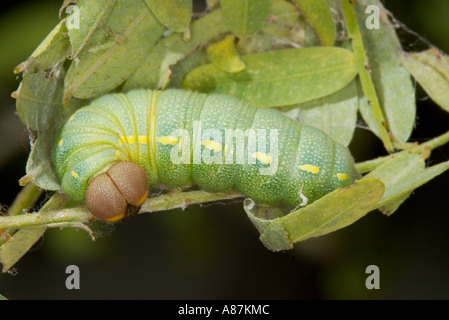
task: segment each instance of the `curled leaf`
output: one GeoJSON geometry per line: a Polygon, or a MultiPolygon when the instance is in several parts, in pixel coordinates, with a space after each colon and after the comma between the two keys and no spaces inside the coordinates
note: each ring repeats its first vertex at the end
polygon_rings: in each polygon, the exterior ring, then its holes
{"type": "MultiPolygon", "coordinates": [[[[350,225],[362,217],[370,211],[375,209],[377,203],[381,198],[384,192],[384,187],[383,183],[376,179],[372,178],[363,179],[348,187],[336,190],[303,208],[294,211],[282,217],[272,219],[267,221],[265,212],[261,217],[260,209],[246,205],[244,208],[249,217],[260,233],[260,239],[267,248],[274,251],[286,250],[292,248],[294,243],[313,237],[324,235],[350,225]]],[[[263,212],[268,209],[263,208],[263,212]]]]}

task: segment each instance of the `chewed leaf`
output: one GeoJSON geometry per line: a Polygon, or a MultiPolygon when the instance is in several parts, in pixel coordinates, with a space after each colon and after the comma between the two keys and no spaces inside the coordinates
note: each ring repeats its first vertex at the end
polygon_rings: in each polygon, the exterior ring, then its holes
{"type": "Polygon", "coordinates": [[[198,67],[188,74],[183,84],[183,88],[201,91],[207,93],[215,93],[228,94],[249,102],[259,107],[268,107],[285,106],[304,102],[319,98],[333,93],[344,87],[352,81],[356,75],[354,56],[350,51],[335,47],[313,47],[311,48],[279,50],[260,54],[247,55],[241,57],[247,68],[241,72],[232,74],[219,70],[211,64],[198,67]]]}
{"type": "Polygon", "coordinates": [[[261,234],[260,239],[268,249],[275,251],[290,249],[294,243],[313,237],[321,236],[345,227],[353,223],[370,211],[375,209],[377,203],[381,198],[384,192],[384,187],[383,183],[376,179],[371,178],[363,179],[348,187],[337,190],[325,196],[311,204],[305,207],[292,212],[285,216],[268,220],[258,217],[258,213],[257,209],[245,206],[245,210],[251,220],[261,234]]]}
{"type": "Polygon", "coordinates": [[[221,0],[220,3],[222,8],[223,18],[225,23],[233,33],[239,37],[243,37],[251,35],[258,31],[262,27],[266,20],[270,11],[271,4],[271,0],[221,0]]]}
{"type": "Polygon", "coordinates": [[[79,61],[74,61],[70,66],[65,80],[64,105],[67,105],[71,96],[84,99],[88,99],[110,91],[125,81],[140,64],[164,30],[145,3],[122,0],[117,0],[108,18],[106,25],[102,30],[107,30],[99,43],[96,47],[91,47],[84,53],[79,56],[79,61]]]}
{"type": "Polygon", "coordinates": [[[329,5],[326,0],[293,0],[299,7],[304,16],[315,32],[323,45],[329,46],[333,45],[335,40],[336,32],[332,14],[330,10],[329,5]]]}
{"type": "Polygon", "coordinates": [[[185,32],[188,30],[190,22],[192,15],[192,7],[193,5],[192,0],[173,0],[169,1],[163,0],[145,0],[145,1],[159,21],[169,29],[178,32],[185,32]]]}
{"type": "Polygon", "coordinates": [[[233,35],[229,35],[224,39],[217,43],[210,45],[207,50],[210,59],[213,65],[219,69],[223,71],[233,73],[242,71],[245,67],[244,62],[240,58],[235,47],[234,42],[235,37],[233,35]]]}
{"type": "Polygon", "coordinates": [[[447,56],[432,49],[430,50],[418,53],[403,53],[402,57],[402,61],[405,66],[433,101],[434,101],[444,109],[449,112],[449,60],[447,56]]]}
{"type": "MultiPolygon", "coordinates": [[[[409,72],[404,67],[401,63],[400,55],[402,50],[401,45],[398,39],[393,25],[389,20],[388,13],[384,8],[381,2],[377,0],[359,0],[354,7],[357,14],[357,18],[360,26],[360,31],[362,34],[368,60],[367,68],[369,68],[379,100],[381,107],[386,119],[389,129],[393,136],[393,139],[399,147],[406,143],[412,132],[415,121],[416,112],[415,91],[409,72]],[[365,24],[369,15],[365,12],[368,5],[375,5],[379,10],[379,14],[380,24],[379,28],[372,28],[368,29],[365,24]]],[[[372,113],[366,108],[361,108],[362,115],[370,127],[374,129],[373,131],[378,135],[372,113]]]]}

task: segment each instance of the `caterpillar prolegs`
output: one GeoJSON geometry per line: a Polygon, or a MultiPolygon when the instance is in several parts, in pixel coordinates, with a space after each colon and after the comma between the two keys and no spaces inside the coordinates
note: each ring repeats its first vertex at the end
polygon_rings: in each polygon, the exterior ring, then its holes
{"type": "Polygon", "coordinates": [[[175,89],[160,91],[143,89],[117,94],[111,94],[101,97],[74,113],[61,129],[55,144],[54,162],[64,193],[77,200],[85,200],[88,208],[95,217],[112,222],[128,217],[137,212],[146,198],[149,187],[163,184],[170,188],[195,185],[209,192],[222,192],[235,190],[261,204],[273,205],[282,202],[294,207],[312,202],[337,188],[351,185],[359,176],[349,149],[334,141],[322,131],[313,127],[302,125],[273,109],[257,108],[230,96],[205,94],[175,89]]]}

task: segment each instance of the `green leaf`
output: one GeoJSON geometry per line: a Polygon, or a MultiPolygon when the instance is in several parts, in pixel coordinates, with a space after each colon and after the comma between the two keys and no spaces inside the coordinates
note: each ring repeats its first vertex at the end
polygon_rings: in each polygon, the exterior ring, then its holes
{"type": "Polygon", "coordinates": [[[378,203],[377,207],[387,215],[391,215],[410,194],[414,190],[445,171],[449,168],[449,162],[445,162],[425,169],[425,160],[428,156],[430,152],[425,152],[420,154],[412,153],[405,153],[393,158],[377,168],[364,177],[378,179],[384,183],[385,187],[385,192],[382,198],[378,203]]]}
{"type": "Polygon", "coordinates": [[[192,15],[192,0],[173,0],[169,1],[163,0],[144,0],[150,8],[153,13],[161,23],[169,29],[178,32],[184,32],[188,31],[192,15]]]}
{"type": "Polygon", "coordinates": [[[210,45],[207,50],[208,55],[213,65],[217,68],[223,71],[231,73],[239,72],[245,69],[245,64],[241,59],[235,47],[234,43],[235,37],[232,35],[227,35],[224,39],[217,43],[210,45]]]}
{"type": "Polygon", "coordinates": [[[25,228],[18,231],[4,244],[0,248],[0,261],[3,266],[2,271],[5,272],[7,271],[27,252],[46,231],[47,227],[41,226],[42,227],[25,228]]]}
{"type": "Polygon", "coordinates": [[[354,6],[358,5],[354,2],[346,1],[342,1],[342,6],[346,24],[347,33],[351,40],[352,49],[354,51],[356,67],[358,72],[364,95],[365,95],[370,106],[370,112],[372,113],[373,125],[384,145],[385,149],[389,152],[393,152],[394,150],[391,140],[386,127],[386,122],[380,106],[379,99],[370,73],[367,68],[368,63],[361,32],[357,21],[354,6]]]}
{"type": "Polygon", "coordinates": [[[271,0],[221,0],[220,2],[222,10],[224,22],[228,27],[236,36],[241,37],[249,36],[257,32],[262,27],[266,20],[270,11],[271,0]]]}
{"type": "Polygon", "coordinates": [[[111,11],[117,0],[110,0],[98,2],[99,1],[79,0],[76,5],[79,10],[79,12],[74,11],[71,15],[79,14],[82,19],[77,26],[72,27],[68,29],[68,32],[72,49],[71,50],[71,58],[74,60],[83,49],[88,49],[96,45],[106,37],[106,31],[105,24],[111,13],[111,11]]]}
{"type": "Polygon", "coordinates": [[[17,113],[22,122],[31,130],[42,131],[52,125],[54,119],[60,111],[62,103],[62,97],[63,83],[65,75],[63,64],[69,53],[70,47],[70,43],[66,35],[65,18],[54,28],[27,60],[14,69],[16,73],[23,72],[23,78],[16,92],[13,93],[13,97],[16,98],[16,107],[17,113]]]}
{"type": "Polygon", "coordinates": [[[402,53],[402,62],[408,70],[433,101],[434,101],[445,110],[449,113],[449,60],[447,56],[437,51],[432,49],[417,53],[402,53]]]}
{"type": "Polygon", "coordinates": [[[0,300],[8,300],[6,297],[0,294],[0,300]]]}
{"type": "Polygon", "coordinates": [[[261,31],[265,34],[272,36],[276,38],[281,39],[288,36],[293,28],[299,21],[299,13],[293,4],[287,1],[281,0],[273,0],[269,16],[266,22],[262,27],[261,31]]]}
{"type": "Polygon", "coordinates": [[[357,114],[362,97],[358,94],[357,87],[357,80],[353,80],[350,84],[333,94],[308,102],[282,109],[285,114],[295,120],[303,124],[316,127],[322,130],[331,136],[335,140],[346,146],[348,146],[352,139],[356,125],[357,119],[357,114]]]}
{"type": "Polygon", "coordinates": [[[204,46],[212,39],[229,30],[222,21],[221,10],[216,10],[191,23],[191,37],[189,41],[184,41],[179,33],[173,33],[161,40],[149,53],[136,71],[127,80],[124,84],[123,90],[126,91],[137,88],[146,88],[159,89],[165,86],[171,74],[170,67],[174,65],[197,50],[199,46],[204,46]]]}
{"type": "MultiPolygon", "coordinates": [[[[63,101],[64,105],[68,105],[69,100],[72,95],[79,98],[88,99],[109,92],[125,81],[139,66],[162,33],[163,29],[148,7],[141,1],[118,0],[107,18],[104,28],[98,28],[99,31],[94,31],[92,37],[96,36],[96,32],[102,35],[100,43],[95,47],[91,47],[79,56],[79,60],[74,61],[70,66],[65,81],[65,88],[63,101]]],[[[93,24],[90,28],[96,28],[93,24]]]]}
{"type": "Polygon", "coordinates": [[[192,71],[187,75],[182,88],[196,90],[206,93],[216,93],[232,95],[260,107],[270,107],[290,105],[305,102],[331,94],[343,88],[353,80],[356,74],[354,55],[350,51],[335,47],[315,47],[311,48],[279,50],[260,54],[248,55],[241,57],[247,68],[241,72],[232,74],[221,71],[211,64],[200,66],[192,71]]]}
{"type": "Polygon", "coordinates": [[[328,46],[333,45],[335,40],[336,32],[332,15],[327,0],[293,0],[299,7],[306,19],[309,24],[313,29],[317,35],[323,45],[328,46]]]}
{"type": "MultiPolygon", "coordinates": [[[[363,179],[348,187],[339,189],[327,195],[307,206],[292,212],[285,216],[268,220],[259,216],[260,212],[256,209],[246,205],[245,210],[251,220],[261,234],[260,239],[269,250],[276,251],[291,249],[294,243],[313,237],[324,235],[347,226],[353,223],[375,208],[377,203],[381,198],[384,191],[384,184],[376,179],[368,178],[363,179]]],[[[262,216],[266,216],[266,212],[262,212],[262,216]]]]}
{"type": "Polygon", "coordinates": [[[62,19],[34,51],[28,59],[14,68],[14,73],[18,74],[23,72],[25,76],[29,74],[41,71],[47,71],[48,74],[52,72],[48,70],[53,68],[67,59],[70,48],[70,43],[66,35],[67,29],[65,24],[66,20],[62,19]]]}
{"type": "Polygon", "coordinates": [[[59,65],[49,72],[43,70],[36,73],[25,75],[17,90],[14,94],[16,101],[16,107],[17,113],[22,122],[31,130],[43,131],[52,125],[53,120],[62,109],[62,98],[63,84],[65,73],[62,65],[59,65]]]}
{"type": "MultiPolygon", "coordinates": [[[[402,49],[394,27],[389,20],[389,14],[384,8],[382,4],[379,0],[361,0],[354,6],[358,19],[359,25],[363,26],[360,29],[365,46],[368,62],[372,77],[379,100],[381,108],[385,116],[389,130],[393,137],[393,141],[399,147],[405,144],[410,136],[414,126],[416,114],[415,89],[410,75],[406,68],[402,65],[400,56],[402,49]],[[380,28],[368,29],[365,25],[369,15],[365,12],[368,5],[374,5],[379,8],[380,16],[380,28]]],[[[378,136],[379,134],[370,108],[361,108],[362,115],[367,123],[378,136]]]]}

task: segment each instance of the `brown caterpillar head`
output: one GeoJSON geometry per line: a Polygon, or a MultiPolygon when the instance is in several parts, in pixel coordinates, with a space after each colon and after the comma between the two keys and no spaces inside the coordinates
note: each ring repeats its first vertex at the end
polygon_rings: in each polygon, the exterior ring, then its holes
{"type": "Polygon", "coordinates": [[[121,161],[114,164],[105,172],[98,175],[88,183],[86,194],[86,205],[90,212],[97,218],[111,222],[115,222],[130,217],[138,212],[142,203],[146,200],[148,192],[148,186],[147,177],[144,170],[136,163],[129,161],[121,161]]]}

